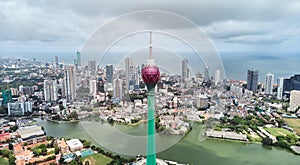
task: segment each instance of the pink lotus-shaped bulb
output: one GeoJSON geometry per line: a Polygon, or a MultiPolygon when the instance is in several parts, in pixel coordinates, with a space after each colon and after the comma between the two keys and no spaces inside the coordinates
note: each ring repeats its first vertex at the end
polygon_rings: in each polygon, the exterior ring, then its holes
{"type": "Polygon", "coordinates": [[[157,66],[153,66],[147,65],[142,69],[142,78],[148,89],[154,88],[158,81],[159,81],[160,77],[160,72],[158,67],[157,66]]]}

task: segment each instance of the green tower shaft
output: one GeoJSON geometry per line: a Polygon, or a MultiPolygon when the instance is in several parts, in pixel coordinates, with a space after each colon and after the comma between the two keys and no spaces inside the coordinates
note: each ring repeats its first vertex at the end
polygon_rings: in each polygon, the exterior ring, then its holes
{"type": "Polygon", "coordinates": [[[152,89],[148,89],[148,97],[147,95],[148,103],[148,131],[147,148],[147,156],[146,165],[156,165],[156,151],[155,134],[155,113],[154,102],[155,88],[150,88],[152,89]]]}

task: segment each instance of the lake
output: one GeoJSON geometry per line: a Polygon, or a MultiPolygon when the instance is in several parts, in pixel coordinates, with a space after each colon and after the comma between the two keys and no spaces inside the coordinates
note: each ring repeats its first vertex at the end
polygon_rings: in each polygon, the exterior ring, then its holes
{"type": "MultiPolygon", "coordinates": [[[[221,164],[240,165],[240,164],[247,165],[265,165],[269,164],[272,165],[276,164],[280,165],[284,164],[293,165],[299,164],[300,160],[300,156],[295,155],[286,150],[273,147],[268,148],[264,147],[260,144],[250,144],[234,141],[230,141],[214,139],[207,139],[203,141],[199,141],[199,134],[201,130],[201,124],[194,123],[192,131],[182,138],[178,136],[173,136],[161,135],[157,136],[157,140],[160,144],[164,143],[169,144],[176,141],[181,140],[171,147],[166,150],[162,151],[157,154],[158,158],[176,161],[182,163],[186,163],[200,165],[212,164],[215,165],[221,164]]],[[[146,136],[147,124],[143,124],[134,127],[130,126],[118,125],[111,126],[110,124],[99,121],[83,121],[79,123],[60,124],[51,122],[46,120],[37,119],[39,125],[44,127],[47,134],[48,135],[56,137],[77,138],[81,138],[89,140],[98,145],[100,139],[105,140],[100,142],[106,144],[101,144],[101,146],[110,146],[113,150],[117,149],[131,153],[144,150],[146,144],[143,145],[129,141],[125,142],[121,139],[115,136],[108,136],[113,129],[116,129],[127,134],[141,137],[146,136]]]]}

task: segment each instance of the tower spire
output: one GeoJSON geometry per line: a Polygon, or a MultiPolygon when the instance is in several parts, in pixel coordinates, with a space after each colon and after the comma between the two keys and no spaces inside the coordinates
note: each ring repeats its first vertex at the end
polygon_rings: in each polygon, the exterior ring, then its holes
{"type": "Polygon", "coordinates": [[[155,66],[155,62],[153,58],[152,51],[152,31],[150,31],[150,36],[149,41],[150,39],[149,44],[149,58],[147,60],[147,65],[153,66],[154,64],[155,66]]]}
{"type": "Polygon", "coordinates": [[[153,59],[152,54],[152,31],[150,31],[150,37],[149,50],[149,59],[153,59]]]}

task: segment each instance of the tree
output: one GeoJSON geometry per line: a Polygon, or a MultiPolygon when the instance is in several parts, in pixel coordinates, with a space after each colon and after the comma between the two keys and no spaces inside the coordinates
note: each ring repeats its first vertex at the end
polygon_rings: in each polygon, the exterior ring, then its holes
{"type": "Polygon", "coordinates": [[[42,144],[38,146],[34,148],[33,147],[33,152],[35,156],[45,155],[43,156],[47,155],[47,149],[45,144],[42,144]]]}
{"type": "Polygon", "coordinates": [[[13,144],[9,143],[9,150],[13,150],[14,147],[13,144]]]}
{"type": "Polygon", "coordinates": [[[15,125],[15,126],[10,127],[10,131],[13,132],[15,132],[18,128],[19,127],[15,125]]]}
{"type": "Polygon", "coordinates": [[[65,160],[62,156],[59,161],[59,163],[63,164],[65,160]]]}
{"type": "Polygon", "coordinates": [[[16,163],[15,164],[16,159],[14,155],[12,154],[10,154],[9,157],[9,165],[15,165],[16,163]]]}
{"type": "Polygon", "coordinates": [[[9,155],[14,153],[11,153],[13,152],[7,149],[2,149],[4,150],[0,150],[2,155],[3,155],[3,157],[9,158],[9,155]]]}
{"type": "Polygon", "coordinates": [[[85,141],[83,144],[84,148],[89,148],[91,144],[91,142],[89,141],[85,141]]]}
{"type": "Polygon", "coordinates": [[[65,108],[62,103],[61,101],[59,104],[59,108],[61,112],[63,109],[65,109],[65,108]]]}
{"type": "Polygon", "coordinates": [[[54,151],[55,155],[59,154],[59,150],[60,151],[58,146],[56,144],[54,148],[56,149],[54,151]]]}
{"type": "Polygon", "coordinates": [[[47,137],[47,141],[53,140],[55,138],[52,136],[47,136],[46,139],[47,137]]]}
{"type": "Polygon", "coordinates": [[[297,144],[295,143],[299,140],[298,139],[294,134],[288,134],[290,135],[286,135],[286,140],[291,144],[297,144]]]}
{"type": "Polygon", "coordinates": [[[96,150],[96,146],[94,145],[92,145],[91,148],[92,150],[96,150]]]}
{"type": "Polygon", "coordinates": [[[78,115],[76,111],[74,111],[70,113],[69,116],[70,118],[78,120],[78,115]]]}
{"type": "Polygon", "coordinates": [[[272,139],[271,139],[267,137],[263,138],[262,139],[262,144],[267,146],[271,146],[273,142],[272,139]]]}

